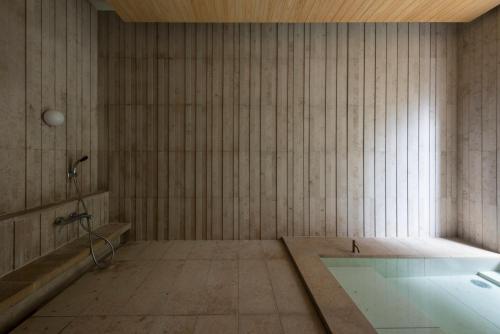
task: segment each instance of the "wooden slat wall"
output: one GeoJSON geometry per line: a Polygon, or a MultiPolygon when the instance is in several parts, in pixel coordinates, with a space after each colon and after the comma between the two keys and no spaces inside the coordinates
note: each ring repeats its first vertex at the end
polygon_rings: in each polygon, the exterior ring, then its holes
{"type": "MultiPolygon", "coordinates": [[[[80,182],[85,193],[95,193],[98,189],[97,83],[97,10],[86,0],[9,0],[0,2],[0,133],[0,258],[0,275],[22,265],[78,236],[78,228],[73,225],[55,229],[53,224],[55,216],[73,212],[75,207],[74,201],[59,207],[41,211],[31,209],[43,207],[75,197],[74,187],[67,182],[67,168],[71,162],[83,155],[89,155],[89,160],[80,166],[80,182]],[[48,109],[57,109],[64,113],[66,118],[64,125],[52,129],[42,122],[41,114],[48,109]],[[16,212],[27,212],[31,213],[12,216],[16,212]]],[[[99,207],[98,203],[92,208],[92,213],[99,207]]]]}
{"type": "Polygon", "coordinates": [[[135,239],[274,239],[283,235],[340,236],[452,236],[456,234],[454,211],[457,193],[455,128],[457,52],[455,24],[388,24],[142,24],[124,23],[113,13],[100,12],[99,17],[99,62],[104,68],[99,78],[100,93],[99,110],[106,114],[100,128],[100,147],[104,156],[100,184],[110,188],[111,220],[132,222],[135,239]]]}
{"type": "MultiPolygon", "coordinates": [[[[464,239],[491,250],[500,251],[500,185],[498,155],[500,151],[500,137],[498,133],[500,128],[500,106],[498,98],[500,91],[500,69],[498,65],[500,58],[500,11],[498,7],[472,22],[458,26],[458,51],[460,55],[458,67],[458,163],[458,208],[457,212],[458,228],[458,235],[464,239]]],[[[451,73],[447,73],[448,80],[454,80],[451,73]]],[[[446,182],[454,181],[447,178],[446,182]]],[[[453,101],[447,101],[448,106],[453,101]]]]}
{"type": "MultiPolygon", "coordinates": [[[[77,200],[67,200],[59,203],[1,216],[0,217],[0,277],[56,249],[86,233],[76,222],[65,226],[57,226],[53,223],[57,217],[66,217],[70,214],[81,210],[77,200]]],[[[109,198],[108,191],[87,195],[84,199],[90,213],[93,217],[93,228],[109,223],[109,198]]]]}
{"type": "Polygon", "coordinates": [[[0,82],[0,179],[0,215],[58,202],[75,196],[74,189],[67,181],[66,173],[69,163],[83,155],[89,155],[89,160],[80,166],[80,182],[85,193],[98,191],[98,176],[97,87],[97,10],[86,0],[10,0],[0,3],[0,29],[1,33],[0,82]],[[47,108],[62,111],[66,118],[65,124],[56,128],[47,127],[40,118],[47,108]]]}

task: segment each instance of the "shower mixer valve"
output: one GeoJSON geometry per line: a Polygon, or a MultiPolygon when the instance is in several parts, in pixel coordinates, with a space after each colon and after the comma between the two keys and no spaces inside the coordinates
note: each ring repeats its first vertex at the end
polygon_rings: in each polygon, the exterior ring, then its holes
{"type": "Polygon", "coordinates": [[[78,221],[82,219],[92,219],[92,215],[91,215],[87,213],[81,213],[73,212],[67,217],[57,217],[55,220],[55,224],[58,225],[64,225],[72,223],[78,221]]]}

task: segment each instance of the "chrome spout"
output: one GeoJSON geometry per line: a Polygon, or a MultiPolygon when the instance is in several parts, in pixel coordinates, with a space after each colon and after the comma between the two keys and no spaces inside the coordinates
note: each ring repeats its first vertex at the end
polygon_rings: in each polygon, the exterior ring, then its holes
{"type": "Polygon", "coordinates": [[[352,240],[352,253],[360,253],[360,250],[355,240],[352,240]]]}

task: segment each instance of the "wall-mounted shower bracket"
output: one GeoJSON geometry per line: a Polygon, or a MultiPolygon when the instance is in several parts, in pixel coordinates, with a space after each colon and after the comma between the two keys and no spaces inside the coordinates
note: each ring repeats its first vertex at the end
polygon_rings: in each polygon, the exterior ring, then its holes
{"type": "Polygon", "coordinates": [[[88,156],[83,156],[82,158],[71,164],[71,166],[69,167],[67,175],[69,180],[70,179],[75,178],[77,175],[77,166],[88,159],[88,156]]]}

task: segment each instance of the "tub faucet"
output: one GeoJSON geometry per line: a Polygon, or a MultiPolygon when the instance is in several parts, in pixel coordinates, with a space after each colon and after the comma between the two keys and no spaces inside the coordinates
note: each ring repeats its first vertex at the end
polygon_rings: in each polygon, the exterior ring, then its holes
{"type": "Polygon", "coordinates": [[[75,212],[74,212],[69,215],[70,216],[64,217],[57,217],[55,220],[55,224],[58,225],[64,225],[69,224],[82,219],[92,219],[92,215],[91,215],[87,213],[81,213],[79,214],[75,212]]]}
{"type": "Polygon", "coordinates": [[[357,253],[361,253],[360,252],[359,248],[355,240],[352,240],[352,253],[356,253],[357,250],[357,253]]]}

